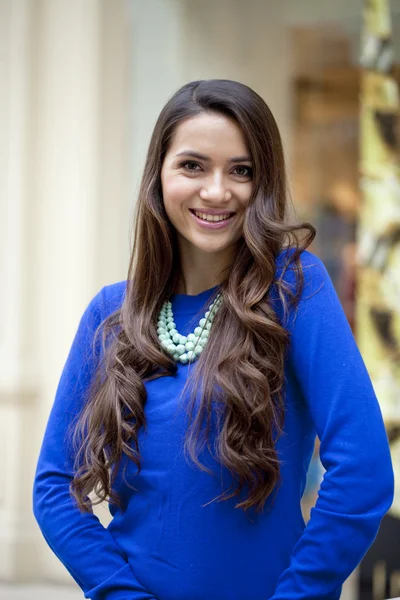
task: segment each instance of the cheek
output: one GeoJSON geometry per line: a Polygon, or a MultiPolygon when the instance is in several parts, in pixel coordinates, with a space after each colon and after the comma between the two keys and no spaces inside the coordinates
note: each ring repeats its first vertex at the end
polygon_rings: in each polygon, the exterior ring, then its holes
{"type": "Polygon", "coordinates": [[[175,204],[179,201],[182,201],[186,199],[190,199],[196,189],[194,182],[189,179],[176,177],[167,177],[163,182],[163,195],[166,200],[167,198],[169,202],[175,204]]]}
{"type": "Polygon", "coordinates": [[[248,184],[250,185],[243,186],[247,189],[241,189],[240,192],[237,197],[239,201],[240,205],[240,207],[244,210],[246,209],[249,203],[251,197],[252,189],[252,185],[248,184]]]}

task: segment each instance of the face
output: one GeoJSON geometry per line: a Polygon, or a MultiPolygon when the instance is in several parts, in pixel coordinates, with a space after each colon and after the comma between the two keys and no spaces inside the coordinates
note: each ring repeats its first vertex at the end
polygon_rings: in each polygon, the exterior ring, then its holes
{"type": "Polygon", "coordinates": [[[168,217],[177,232],[181,252],[195,253],[225,253],[231,256],[237,242],[241,238],[244,215],[252,192],[252,164],[250,154],[240,127],[234,120],[218,114],[202,113],[194,117],[181,122],[175,130],[172,141],[163,163],[161,177],[164,204],[168,217]]]}

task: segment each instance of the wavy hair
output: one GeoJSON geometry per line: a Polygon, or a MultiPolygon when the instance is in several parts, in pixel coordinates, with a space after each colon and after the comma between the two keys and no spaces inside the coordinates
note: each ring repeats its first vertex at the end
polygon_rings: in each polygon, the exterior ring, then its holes
{"type": "Polygon", "coordinates": [[[191,369],[182,394],[190,390],[187,408],[189,423],[184,443],[185,454],[202,470],[210,472],[198,459],[200,451],[209,440],[211,413],[218,404],[218,434],[213,442],[218,461],[229,470],[238,486],[212,500],[223,501],[238,495],[246,487],[247,497],[234,506],[245,511],[251,507],[259,512],[280,481],[280,465],[275,446],[284,426],[284,362],[290,334],[278,317],[271,300],[271,289],[276,289],[285,314],[298,304],[304,284],[300,255],[313,241],[317,231],[310,223],[288,223],[290,201],[287,187],[284,156],[280,134],[275,119],[263,99],[246,85],[230,80],[213,79],[193,81],[180,88],[169,100],[159,115],[150,141],[135,212],[134,241],[128,269],[126,292],[120,309],[107,317],[98,328],[96,334],[102,335],[103,369],[98,368],[74,430],[75,456],[75,475],[70,489],[81,511],[92,511],[92,505],[105,500],[123,507],[113,485],[118,467],[125,455],[136,464],[138,474],[141,468],[138,434],[141,427],[146,428],[146,381],[177,373],[176,361],[160,346],[156,329],[159,312],[163,303],[174,291],[181,272],[176,233],[166,214],[162,198],[161,167],[178,123],[204,112],[218,113],[235,120],[240,125],[253,161],[253,186],[234,262],[225,271],[218,291],[222,291],[223,301],[215,318],[207,346],[191,369]],[[278,255],[284,248],[290,248],[282,273],[278,278],[276,260],[278,255]],[[283,275],[291,263],[296,275],[295,291],[284,281],[283,275]],[[196,394],[200,390],[200,402],[194,411],[196,394]],[[94,491],[98,499],[90,501],[89,494],[94,491]],[[205,418],[207,427],[201,430],[205,418]]]}

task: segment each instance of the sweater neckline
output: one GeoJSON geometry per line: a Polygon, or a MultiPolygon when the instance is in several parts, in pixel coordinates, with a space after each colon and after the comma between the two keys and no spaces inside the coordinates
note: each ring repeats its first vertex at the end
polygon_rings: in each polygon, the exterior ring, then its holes
{"type": "Polygon", "coordinates": [[[174,313],[177,312],[192,312],[200,309],[214,293],[218,289],[219,285],[212,286],[213,287],[203,291],[198,294],[194,295],[182,294],[175,293],[171,295],[170,300],[171,301],[174,313]]]}

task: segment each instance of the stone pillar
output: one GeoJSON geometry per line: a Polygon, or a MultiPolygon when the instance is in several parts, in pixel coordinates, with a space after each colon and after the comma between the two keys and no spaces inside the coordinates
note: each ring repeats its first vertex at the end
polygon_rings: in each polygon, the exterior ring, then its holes
{"type": "Polygon", "coordinates": [[[124,278],[127,265],[129,195],[128,152],[131,142],[126,118],[129,93],[125,80],[130,71],[126,41],[129,37],[125,0],[114,1],[112,11],[106,0],[32,0],[0,1],[0,46],[5,59],[0,66],[0,129],[6,133],[0,137],[0,156],[2,167],[0,175],[0,275],[2,283],[0,322],[0,444],[2,451],[0,505],[0,580],[31,580],[43,578],[70,581],[70,576],[47,547],[33,518],[31,506],[32,481],[40,443],[62,369],[80,318],[86,305],[103,285],[124,278]]]}
{"type": "MultiPolygon", "coordinates": [[[[32,469],[33,462],[31,458],[34,433],[32,425],[38,381],[30,333],[32,292],[28,277],[33,265],[27,262],[27,257],[31,255],[33,238],[29,220],[30,186],[29,174],[31,157],[29,151],[31,139],[30,122],[31,97],[30,76],[32,41],[32,7],[28,0],[17,0],[13,3],[4,1],[0,2],[0,36],[1,54],[5,59],[0,62],[0,184],[0,275],[2,286],[0,317],[0,447],[2,458],[0,469],[1,486],[0,503],[0,579],[13,579],[17,577],[28,554],[34,555],[35,532],[29,512],[30,489],[25,474],[32,469]]],[[[24,564],[29,571],[30,565],[24,564]]],[[[36,566],[33,560],[32,569],[36,566]]]]}

